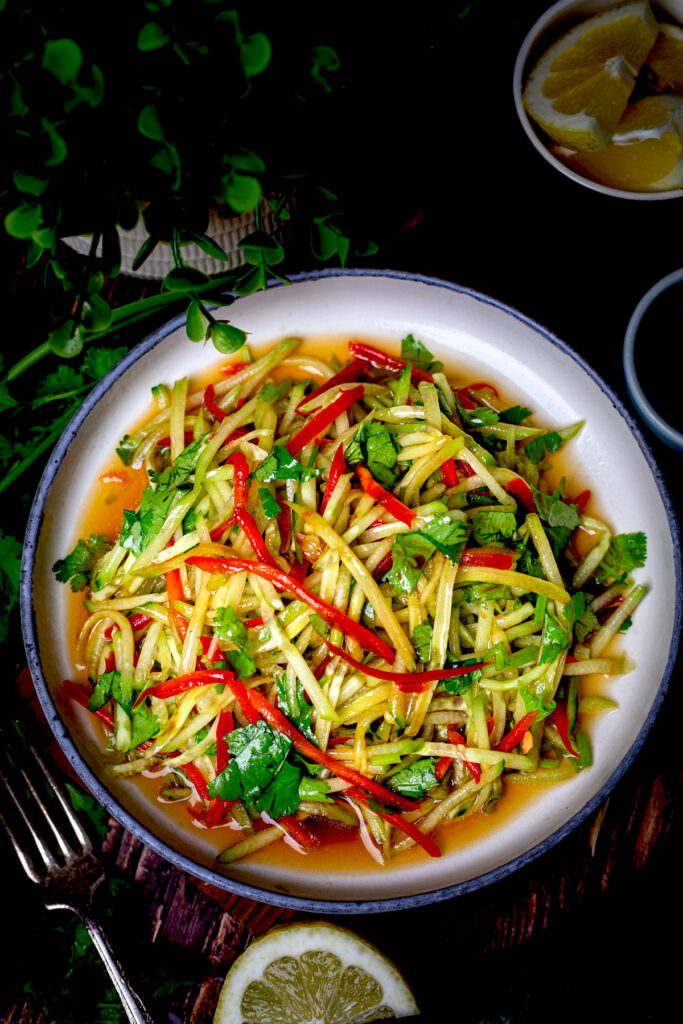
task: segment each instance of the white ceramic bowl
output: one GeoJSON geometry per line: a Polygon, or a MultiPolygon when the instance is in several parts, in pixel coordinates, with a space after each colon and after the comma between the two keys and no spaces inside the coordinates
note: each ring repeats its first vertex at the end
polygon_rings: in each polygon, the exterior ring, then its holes
{"type": "MultiPolygon", "coordinates": [[[[639,201],[652,201],[679,198],[683,198],[683,188],[659,192],[638,192],[613,188],[587,178],[565,164],[549,150],[547,136],[527,113],[522,100],[523,90],[528,76],[538,60],[549,46],[581,19],[615,6],[624,0],[560,0],[545,11],[531,27],[520,48],[513,71],[513,95],[516,110],[523,129],[534,147],[555,169],[579,184],[605,195],[639,201]]],[[[656,7],[679,23],[683,24],[683,0],[658,0],[656,7]]]]}
{"type": "Polygon", "coordinates": [[[635,757],[662,701],[676,654],[681,617],[680,549],[675,516],[656,467],[642,437],[615,395],[574,352],[543,328],[495,300],[449,283],[396,273],[339,271],[307,276],[239,300],[226,311],[231,320],[251,332],[250,342],[257,352],[284,336],[374,338],[397,352],[401,337],[413,332],[446,364],[471,368],[473,376],[500,383],[508,395],[534,411],[550,427],[586,418],[586,427],[574,441],[566,465],[581,487],[591,488],[616,531],[646,530],[649,540],[648,562],[637,578],[650,588],[624,644],[639,667],[625,678],[605,683],[603,690],[619,701],[619,711],[596,717],[591,728],[595,765],[558,787],[550,787],[475,842],[457,844],[439,860],[420,855],[384,870],[370,861],[363,871],[309,871],[305,863],[286,870],[246,861],[219,870],[205,832],[188,828],[180,833],[162,806],[142,798],[136,783],[108,781],[102,769],[91,715],[60,697],[60,682],[71,673],[66,617],[67,589],[56,581],[50,566],[73,547],[82,501],[118,441],[148,406],[151,385],[216,366],[216,352],[188,342],[181,316],[142,342],[94,389],[56,447],[37,491],[26,538],[21,587],[22,623],[29,666],[47,718],[76,771],[114,817],[156,851],[196,877],[256,899],[312,911],[352,913],[428,903],[474,889],[505,876],[554,845],[598,806],[635,757]]]}

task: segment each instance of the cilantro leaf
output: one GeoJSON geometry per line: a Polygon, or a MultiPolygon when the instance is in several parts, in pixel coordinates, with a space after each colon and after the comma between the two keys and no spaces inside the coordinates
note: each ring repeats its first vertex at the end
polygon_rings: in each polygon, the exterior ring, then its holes
{"type": "Polygon", "coordinates": [[[555,658],[569,647],[571,640],[571,631],[567,630],[556,616],[546,612],[544,619],[540,653],[538,664],[547,664],[555,660],[555,658]]]}
{"type": "Polygon", "coordinates": [[[119,544],[124,548],[131,551],[137,555],[143,551],[160,530],[178,492],[161,487],[155,490],[152,486],[147,486],[143,492],[138,512],[130,509],[124,510],[119,544]]]}
{"type": "Polygon", "coordinates": [[[601,583],[613,580],[623,583],[634,569],[643,567],[646,561],[647,553],[647,536],[642,532],[620,534],[613,537],[608,551],[600,565],[596,574],[601,583]]]}
{"type": "Polygon", "coordinates": [[[125,434],[116,448],[116,453],[125,466],[131,465],[135,451],[140,443],[139,439],[131,435],[125,434]]]}
{"type": "Polygon", "coordinates": [[[483,406],[470,410],[465,409],[461,406],[459,410],[463,424],[468,427],[474,428],[494,425],[499,422],[499,414],[493,410],[483,406]]]}
{"type": "Polygon", "coordinates": [[[319,475],[320,470],[310,467],[304,467],[298,460],[291,456],[284,445],[276,445],[271,453],[260,465],[253,475],[259,482],[270,482],[274,480],[295,480],[303,482],[319,475]]]}
{"type": "Polygon", "coordinates": [[[332,803],[333,801],[331,797],[327,795],[329,792],[329,784],[323,779],[313,778],[307,775],[303,775],[299,784],[299,797],[301,801],[312,801],[332,803]]]}
{"type": "Polygon", "coordinates": [[[561,447],[563,443],[561,435],[556,432],[552,431],[547,433],[536,436],[526,443],[524,447],[524,452],[526,456],[532,464],[537,465],[545,458],[546,454],[556,453],[561,447]]]}
{"type": "Polygon", "coordinates": [[[520,424],[533,413],[528,408],[519,406],[518,405],[507,408],[499,413],[499,418],[505,422],[517,425],[520,424]]]}
{"type": "Polygon", "coordinates": [[[65,363],[61,363],[57,370],[48,374],[37,383],[34,398],[36,400],[48,398],[81,388],[84,383],[83,375],[65,363]]]}
{"type": "Polygon", "coordinates": [[[432,373],[441,370],[444,365],[440,362],[435,360],[433,355],[421,341],[414,338],[411,333],[401,341],[401,358],[407,362],[409,362],[418,367],[432,373]]]}
{"type": "Polygon", "coordinates": [[[177,488],[188,482],[189,478],[195,470],[202,450],[208,441],[208,433],[193,441],[182,451],[178,455],[175,460],[160,473],[150,472],[150,476],[157,485],[158,489],[166,489],[177,488]]]}
{"type": "Polygon", "coordinates": [[[95,381],[102,379],[120,360],[125,355],[128,350],[125,346],[111,349],[104,347],[99,347],[95,348],[88,346],[86,353],[83,359],[82,367],[83,371],[95,381]]]}
{"type": "Polygon", "coordinates": [[[463,520],[452,519],[447,513],[435,515],[419,533],[426,538],[452,561],[458,561],[467,538],[467,525],[463,520]]]}
{"type": "Polygon", "coordinates": [[[217,610],[214,622],[214,633],[221,642],[234,644],[237,650],[224,650],[223,654],[233,669],[238,678],[246,678],[254,674],[256,668],[247,628],[243,621],[239,619],[232,607],[222,607],[217,610]]]}
{"type": "Polygon", "coordinates": [[[428,622],[424,622],[417,625],[413,631],[411,641],[416,651],[418,661],[425,664],[429,662],[431,651],[431,641],[433,629],[432,625],[428,622]]]}
{"type": "Polygon", "coordinates": [[[345,448],[344,454],[347,465],[354,465],[358,463],[364,463],[375,479],[384,487],[393,487],[398,475],[397,464],[397,449],[390,431],[384,424],[366,419],[362,423],[345,448]]]}
{"type": "Polygon", "coordinates": [[[255,804],[255,808],[259,813],[264,812],[275,818],[293,814],[297,809],[301,800],[300,793],[300,787],[302,780],[302,770],[286,760],[280,769],[269,784],[262,792],[255,804]]]}
{"type": "Polygon", "coordinates": [[[155,737],[159,732],[159,722],[157,716],[143,703],[131,709],[130,713],[132,729],[132,736],[130,749],[134,749],[142,743],[155,737]]]}
{"type": "MultiPolygon", "coordinates": [[[[441,680],[439,684],[447,692],[453,695],[459,695],[465,693],[474,684],[478,683],[481,678],[481,669],[475,669],[472,672],[448,679],[441,680]]],[[[447,667],[474,665],[479,663],[476,658],[471,658],[458,660],[449,655],[447,667]]]]}
{"type": "Polygon", "coordinates": [[[580,523],[580,516],[576,505],[568,503],[564,500],[564,489],[562,481],[561,486],[553,491],[552,495],[548,495],[536,489],[533,489],[534,498],[539,517],[548,524],[545,531],[555,555],[559,554],[566,548],[572,533],[580,523]]]}
{"type": "Polygon", "coordinates": [[[53,571],[59,581],[64,583],[69,582],[72,592],[82,591],[88,585],[95,564],[111,546],[109,539],[102,534],[92,534],[87,541],[79,540],[73,550],[63,559],[58,560],[53,566],[53,571]]]}
{"type": "Polygon", "coordinates": [[[582,591],[577,591],[564,607],[563,614],[573,631],[578,641],[583,643],[591,633],[600,627],[599,619],[591,607],[589,595],[582,591]]]}
{"type": "Polygon", "coordinates": [[[454,562],[458,560],[467,535],[467,526],[463,521],[451,519],[446,513],[435,517],[421,530],[397,535],[392,548],[392,567],[383,578],[399,593],[410,593],[415,587],[421,573],[424,562],[429,559],[437,548],[454,562]]]}
{"type": "Polygon", "coordinates": [[[511,511],[482,509],[476,512],[472,518],[472,535],[475,541],[481,546],[494,545],[505,546],[505,541],[512,538],[517,528],[515,513],[511,511]]]}
{"type": "Polygon", "coordinates": [[[554,711],[556,707],[556,702],[552,699],[545,703],[544,698],[545,695],[539,696],[524,688],[520,687],[519,691],[523,699],[525,707],[526,714],[536,710],[537,714],[534,724],[540,722],[554,711]]]}
{"type": "Polygon", "coordinates": [[[387,779],[386,785],[394,791],[409,798],[423,799],[427,791],[435,787],[438,783],[435,773],[435,759],[421,759],[402,769],[394,775],[387,779]]]}
{"type": "Polygon", "coordinates": [[[258,393],[257,398],[263,402],[272,402],[288,394],[292,386],[292,381],[287,379],[276,385],[268,380],[258,393]]]}
{"type": "Polygon", "coordinates": [[[226,768],[207,784],[210,796],[228,800],[244,799],[247,804],[254,803],[268,787],[283,766],[293,742],[265,722],[261,721],[232,731],[229,737],[230,759],[226,768]]]}
{"type": "Polygon", "coordinates": [[[258,488],[258,494],[260,499],[264,514],[269,519],[276,518],[283,511],[275,495],[268,488],[258,488]]]}

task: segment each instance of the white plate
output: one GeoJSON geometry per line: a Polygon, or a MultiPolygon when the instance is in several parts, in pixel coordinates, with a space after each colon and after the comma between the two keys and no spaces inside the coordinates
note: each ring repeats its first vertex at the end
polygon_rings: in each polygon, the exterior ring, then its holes
{"type": "Polygon", "coordinates": [[[199,829],[178,830],[161,807],[142,799],[134,782],[111,783],[101,769],[91,715],[55,696],[71,670],[66,622],[67,588],[56,581],[50,566],[72,548],[84,498],[121,437],[149,406],[150,386],[216,366],[215,350],[188,342],[181,316],[142,342],[95,388],[54,451],[36,495],[26,539],[21,592],[23,628],[28,661],[44,711],[71,763],[113,816],[156,851],[198,878],[257,899],[302,909],[347,912],[388,909],[442,899],[495,881],[550,848],[597,807],[636,755],[662,701],[677,649],[680,617],[680,548],[676,520],[661,477],[639,432],[617,398],[577,355],[543,328],[492,299],[448,283],[388,272],[306,274],[291,284],[238,300],[224,314],[250,333],[250,345],[258,352],[286,335],[384,338],[388,350],[398,352],[401,338],[411,332],[448,365],[471,368],[472,376],[500,383],[509,397],[533,410],[540,422],[554,428],[586,418],[586,427],[571,445],[570,468],[581,488],[590,488],[616,532],[646,531],[649,559],[636,578],[650,588],[622,645],[639,667],[604,687],[619,703],[619,711],[594,717],[591,733],[595,761],[591,769],[525,803],[521,812],[436,860],[421,854],[385,870],[368,861],[367,871],[311,871],[304,861],[289,869],[246,862],[217,871],[212,847],[199,829]]]}

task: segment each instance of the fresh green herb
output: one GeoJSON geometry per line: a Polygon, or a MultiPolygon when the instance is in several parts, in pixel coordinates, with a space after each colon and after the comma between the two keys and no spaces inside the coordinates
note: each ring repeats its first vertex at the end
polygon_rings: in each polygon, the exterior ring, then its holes
{"type": "Polygon", "coordinates": [[[157,717],[143,703],[134,708],[134,693],[132,681],[123,679],[119,671],[113,670],[103,674],[99,677],[88,702],[88,709],[95,712],[113,700],[124,710],[131,720],[131,741],[128,749],[133,749],[143,742],[154,737],[159,731],[159,723],[157,717]]]}
{"type": "Polygon", "coordinates": [[[284,445],[276,445],[271,453],[260,465],[253,475],[259,482],[270,482],[276,480],[294,480],[303,482],[319,475],[320,470],[303,466],[299,461],[289,454],[284,445]]]}
{"type": "Polygon", "coordinates": [[[512,424],[519,425],[527,418],[533,414],[528,408],[516,405],[508,408],[499,413],[499,419],[512,424]]]}
{"type": "Polygon", "coordinates": [[[539,516],[547,525],[545,531],[555,555],[561,554],[566,548],[572,533],[580,523],[580,518],[577,506],[566,502],[564,495],[564,478],[559,487],[555,489],[550,496],[533,488],[534,499],[539,516]]]}
{"type": "Polygon", "coordinates": [[[258,494],[260,499],[264,514],[269,519],[276,518],[283,511],[275,495],[267,488],[258,488],[258,494]]]}
{"type": "Polygon", "coordinates": [[[331,797],[327,795],[329,792],[329,784],[323,779],[318,779],[304,775],[299,784],[299,797],[301,802],[306,801],[311,801],[332,803],[333,801],[331,797]]]}
{"type": "Polygon", "coordinates": [[[630,573],[635,569],[643,567],[646,561],[647,553],[647,536],[642,532],[620,534],[613,537],[606,555],[599,567],[596,575],[600,583],[605,584],[611,582],[627,582],[630,573]]]}
{"type": "Polygon", "coordinates": [[[158,533],[164,523],[172,505],[179,492],[174,489],[168,490],[162,487],[156,489],[149,485],[143,492],[138,511],[127,509],[123,512],[122,526],[119,543],[122,547],[138,555],[145,549],[158,533]]]}
{"type": "Polygon", "coordinates": [[[416,651],[418,661],[425,664],[429,662],[431,650],[431,643],[433,628],[429,622],[424,622],[417,625],[413,631],[411,641],[416,651]]]}
{"type": "Polygon", "coordinates": [[[195,470],[201,453],[207,442],[210,435],[206,434],[193,441],[182,451],[178,454],[175,460],[160,473],[150,472],[150,479],[157,484],[157,488],[167,490],[179,487],[187,483],[195,470]]]}
{"type": "Polygon", "coordinates": [[[545,702],[545,695],[538,695],[520,686],[519,693],[521,694],[525,707],[526,714],[534,711],[538,714],[533,724],[536,724],[551,714],[556,709],[556,702],[551,699],[545,702]]]}
{"type": "Polygon", "coordinates": [[[472,518],[472,536],[479,546],[505,546],[505,542],[513,538],[517,527],[515,512],[503,510],[489,510],[483,509],[476,512],[472,518]]]}
{"type": "Polygon", "coordinates": [[[267,381],[258,393],[257,398],[263,402],[273,402],[288,394],[292,387],[292,380],[286,379],[276,386],[272,381],[267,381]]]}
{"type": "Polygon", "coordinates": [[[453,561],[458,561],[467,536],[467,526],[463,521],[451,519],[447,514],[435,516],[421,531],[412,531],[397,536],[392,547],[393,565],[384,578],[398,593],[409,593],[413,591],[421,574],[424,563],[438,549],[453,561]]]}
{"type": "Polygon", "coordinates": [[[257,810],[266,809],[275,816],[293,813],[298,805],[298,786],[301,779],[301,770],[288,764],[281,780],[281,791],[276,781],[285,764],[293,742],[264,722],[258,722],[230,732],[230,759],[226,768],[207,784],[210,796],[228,800],[242,799],[248,804],[254,804],[257,810]],[[260,808],[259,803],[263,795],[266,807],[260,808]]]}
{"type": "MultiPolygon", "coordinates": [[[[79,540],[71,553],[54,564],[53,571],[58,581],[65,583],[69,581],[72,592],[82,591],[88,586],[95,564],[111,548],[111,542],[102,534],[92,534],[87,541],[79,540]]],[[[6,576],[4,558],[1,563],[6,576]]],[[[12,567],[11,552],[8,565],[12,567]]]]}
{"type": "Polygon", "coordinates": [[[563,443],[561,435],[556,432],[553,431],[534,437],[525,444],[524,448],[524,452],[526,456],[532,464],[537,465],[544,459],[547,454],[555,453],[560,450],[563,443]]]}
{"type": "Polygon", "coordinates": [[[401,341],[401,358],[406,361],[428,372],[433,373],[437,372],[443,368],[443,364],[435,360],[433,355],[422,342],[414,338],[411,333],[401,341]]]}
{"type": "Polygon", "coordinates": [[[296,701],[291,700],[284,676],[278,676],[276,683],[278,702],[278,708],[306,738],[318,746],[318,741],[311,726],[311,719],[313,711],[312,705],[308,702],[303,685],[299,679],[296,680],[296,701]]]}
{"type": "Polygon", "coordinates": [[[140,442],[138,438],[125,434],[116,448],[116,452],[122,462],[128,466],[132,464],[134,454],[140,442]]]}
{"type": "Polygon", "coordinates": [[[493,410],[484,406],[478,407],[472,410],[466,410],[461,405],[459,410],[462,422],[467,427],[475,429],[479,427],[492,426],[499,422],[499,414],[493,410]]]}
{"type": "Polygon", "coordinates": [[[247,627],[238,617],[233,608],[227,607],[218,608],[214,622],[214,633],[221,642],[234,644],[237,650],[224,650],[224,655],[238,678],[246,678],[254,674],[256,669],[247,627]]]}
{"type": "Polygon", "coordinates": [[[350,466],[359,463],[364,463],[375,479],[384,487],[393,487],[398,475],[397,462],[398,450],[390,432],[384,424],[370,420],[364,420],[344,449],[345,462],[350,466]]]}
{"type": "Polygon", "coordinates": [[[600,621],[590,605],[591,597],[582,591],[577,591],[564,606],[563,614],[578,641],[582,643],[596,630],[600,627],[600,621]]]}
{"type": "Polygon", "coordinates": [[[563,652],[569,648],[571,641],[571,630],[567,630],[558,618],[546,611],[543,626],[540,655],[538,660],[538,664],[547,664],[552,662],[563,652]]]}
{"type": "Polygon", "coordinates": [[[421,759],[402,769],[387,780],[388,787],[394,791],[409,798],[418,799],[423,799],[427,792],[435,787],[438,783],[435,773],[435,759],[421,759]]]}
{"type": "MultiPolygon", "coordinates": [[[[476,669],[471,672],[449,679],[442,680],[439,685],[447,692],[453,695],[460,695],[466,693],[473,684],[478,684],[481,679],[481,669],[476,669]]],[[[447,660],[447,667],[461,667],[481,663],[476,658],[461,659],[456,659],[449,653],[447,660]]]]}

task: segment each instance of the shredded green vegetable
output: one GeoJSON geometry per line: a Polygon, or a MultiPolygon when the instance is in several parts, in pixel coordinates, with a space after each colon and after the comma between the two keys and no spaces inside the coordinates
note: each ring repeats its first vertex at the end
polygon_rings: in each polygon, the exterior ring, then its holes
{"type": "Polygon", "coordinates": [[[609,656],[608,644],[626,626],[646,590],[629,576],[646,561],[646,538],[641,532],[618,534],[586,512],[589,495],[565,483],[548,489],[543,473],[582,425],[537,426],[528,407],[505,403],[490,382],[455,380],[420,341],[409,335],[398,357],[359,343],[350,343],[350,360],[338,372],[320,359],[293,357],[299,341],[288,338],[256,360],[245,348],[207,390],[194,392],[186,379],[155,388],[158,411],[145,426],[121,439],[117,451],[123,462],[146,476],[140,507],[125,511],[119,537],[92,536],[54,566],[58,579],[84,591],[89,614],[78,638],[76,660],[89,680],[69,683],[69,694],[97,715],[110,735],[110,768],[116,776],[158,775],[161,799],[185,801],[194,820],[212,829],[226,826],[221,864],[252,854],[286,835],[303,849],[319,843],[318,822],[326,818],[356,831],[374,861],[384,864],[415,843],[438,856],[434,833],[449,821],[493,810],[509,784],[542,785],[569,779],[592,762],[582,714],[615,707],[608,698],[580,698],[584,674],[618,675],[633,667],[624,656],[609,656]]]}

